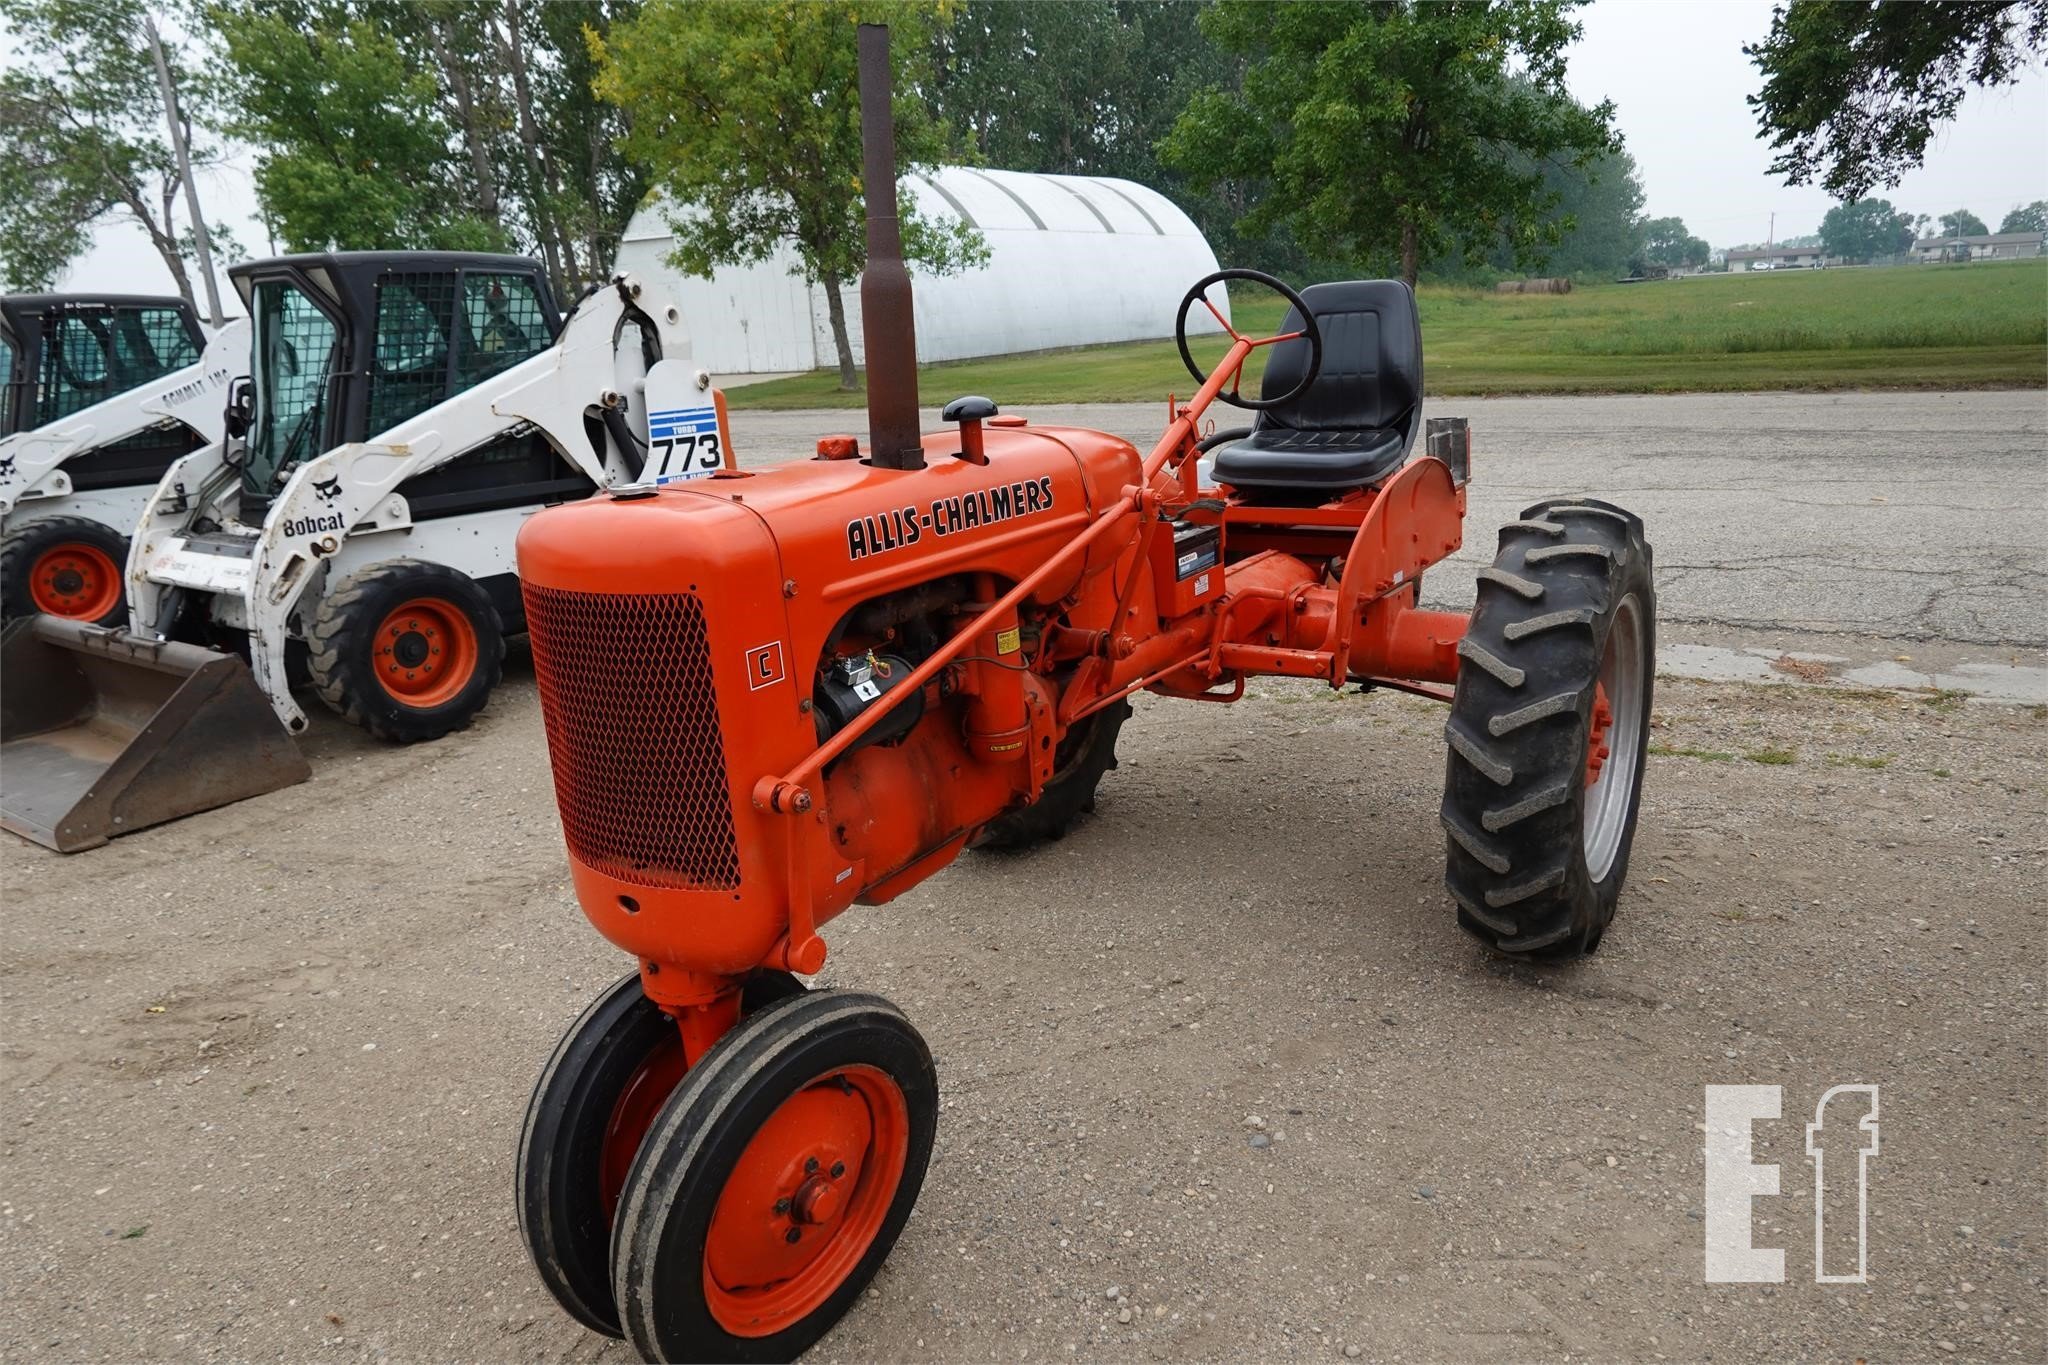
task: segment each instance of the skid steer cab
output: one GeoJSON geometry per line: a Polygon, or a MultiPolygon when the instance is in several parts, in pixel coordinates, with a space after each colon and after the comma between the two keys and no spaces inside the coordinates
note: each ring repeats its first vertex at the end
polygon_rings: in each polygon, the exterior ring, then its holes
{"type": "Polygon", "coordinates": [[[125,630],[40,620],[8,643],[0,806],[6,827],[65,850],[305,778],[309,769],[291,741],[309,722],[293,684],[304,680],[339,714],[386,740],[432,740],[468,726],[499,682],[505,639],[527,627],[513,559],[517,528],[536,511],[608,488],[709,474],[730,460],[721,404],[693,360],[680,313],[624,277],[592,290],[563,319],[539,263],[525,257],[444,253],[340,253],[265,259],[229,271],[250,316],[248,377],[227,402],[224,439],[171,463],[138,515],[125,574],[132,615],[125,630]],[[143,780],[144,771],[187,774],[186,782],[143,780]]]}
{"type": "MultiPolygon", "coordinates": [[[[887,30],[865,25],[860,36],[870,235],[861,293],[869,381],[868,448],[828,436],[813,460],[633,497],[600,497],[535,516],[520,533],[520,568],[569,864],[584,915],[635,964],[566,1032],[535,1087],[520,1142],[520,1224],[540,1277],[568,1313],[659,1361],[789,1360],[855,1305],[904,1226],[931,1162],[939,1105],[932,1055],[904,1013],[874,995],[802,985],[827,959],[822,926],[850,905],[887,903],[973,847],[1024,848],[1058,836],[1093,807],[1134,694],[1227,704],[1256,676],[1423,694],[1447,704],[1448,767],[1441,810],[1454,921],[1499,953],[1549,959],[1592,951],[1608,928],[1627,872],[1650,702],[1654,588],[1642,522],[1584,496],[1541,500],[1505,529],[1470,614],[1427,606],[1419,582],[1460,546],[1472,452],[1463,420],[1425,416],[1415,295],[1400,281],[1358,280],[1296,290],[1256,271],[1224,270],[1192,283],[1175,326],[1196,387],[1148,452],[1104,431],[1030,423],[975,395],[945,407],[946,430],[919,433],[911,305],[894,209],[887,30]],[[1287,312],[1272,336],[1236,333],[1217,304],[1223,285],[1278,292],[1287,312]],[[1195,363],[1186,322],[1212,312],[1228,343],[1211,369],[1195,363]],[[1209,432],[1216,403],[1250,410],[1249,427],[1209,432]],[[1268,359],[1255,397],[1241,377],[1258,351],[1268,359]]],[[[1359,821],[1334,820],[1333,838],[1358,839],[1359,821]]],[[[940,1166],[936,1178],[970,1186],[972,1173],[940,1166]]]]}
{"type": "Polygon", "coordinates": [[[122,624],[128,612],[123,583],[130,532],[171,462],[221,439],[229,384],[248,371],[248,325],[234,320],[208,338],[189,304],[177,297],[62,294],[0,296],[0,617],[11,620],[39,613],[98,624],[122,624]]]}

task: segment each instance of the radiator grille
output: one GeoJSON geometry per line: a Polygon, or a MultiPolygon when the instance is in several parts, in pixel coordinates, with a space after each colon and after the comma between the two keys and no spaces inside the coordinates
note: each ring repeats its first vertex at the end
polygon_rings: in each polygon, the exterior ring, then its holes
{"type": "Polygon", "coordinates": [[[704,614],[698,597],[688,594],[643,596],[581,593],[525,585],[524,597],[560,813],[568,846],[582,863],[621,880],[654,887],[731,890],[738,887],[739,867],[704,614]]]}

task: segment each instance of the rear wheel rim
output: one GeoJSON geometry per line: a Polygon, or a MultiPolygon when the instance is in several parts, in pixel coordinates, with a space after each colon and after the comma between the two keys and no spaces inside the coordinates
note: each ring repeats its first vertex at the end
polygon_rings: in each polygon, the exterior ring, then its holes
{"type": "Polygon", "coordinates": [[[1610,710],[1604,736],[1588,733],[1589,746],[1604,743],[1607,751],[1584,790],[1583,845],[1590,879],[1596,883],[1606,880],[1617,858],[1634,803],[1642,741],[1643,699],[1647,681],[1642,614],[1638,597],[1631,592],[1619,604],[1606,641],[1596,691],[1596,704],[1603,699],[1610,710]]]}
{"type": "Polygon", "coordinates": [[[387,614],[377,627],[372,644],[372,665],[378,682],[388,694],[406,706],[432,708],[456,699],[476,674],[479,655],[477,633],[466,612],[444,598],[422,597],[405,602],[387,614]]]}
{"type": "Polygon", "coordinates": [[[30,599],[37,610],[45,614],[71,619],[96,621],[107,615],[118,604],[122,589],[121,569],[105,549],[87,542],[63,542],[50,547],[37,557],[30,572],[30,599]]]}
{"type": "Polygon", "coordinates": [[[705,1238],[703,1284],[707,1308],[720,1326],[737,1337],[760,1338],[785,1330],[822,1308],[857,1268],[885,1225],[907,1164],[911,1132],[908,1101],[897,1082],[878,1068],[857,1064],[818,1077],[786,1099],[755,1132],[724,1183],[705,1238]]]}

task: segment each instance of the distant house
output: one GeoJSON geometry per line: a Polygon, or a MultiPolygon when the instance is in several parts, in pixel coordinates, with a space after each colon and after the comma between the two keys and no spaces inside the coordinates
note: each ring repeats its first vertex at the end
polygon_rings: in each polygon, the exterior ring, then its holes
{"type": "Polygon", "coordinates": [[[1916,262],[1975,261],[2035,257],[2043,254],[2044,232],[2034,231],[1932,238],[1916,241],[1911,249],[1911,259],[1916,262]]]}
{"type": "Polygon", "coordinates": [[[1798,268],[1815,268],[1839,263],[1838,259],[1826,256],[1823,248],[1816,246],[1774,247],[1766,249],[1731,249],[1725,254],[1730,272],[1773,269],[1798,268]]]}

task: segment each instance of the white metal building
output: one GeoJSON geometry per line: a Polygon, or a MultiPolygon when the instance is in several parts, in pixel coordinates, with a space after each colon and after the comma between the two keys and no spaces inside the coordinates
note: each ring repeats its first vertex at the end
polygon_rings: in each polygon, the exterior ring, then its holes
{"type": "MultiPolygon", "coordinates": [[[[1217,269],[1216,257],[1194,223],[1165,197],[1132,181],[944,166],[903,180],[900,194],[934,221],[965,220],[980,231],[989,249],[987,265],[940,278],[913,267],[918,357],[924,362],[1169,336],[1180,300],[1193,282],[1217,269]]],[[[800,371],[837,365],[824,290],[792,272],[796,254],[786,246],[756,266],[721,268],[712,279],[685,277],[666,263],[672,248],[665,203],[651,202],[635,213],[624,234],[617,267],[663,286],[683,309],[698,363],[716,374],[800,371]]],[[[841,290],[856,363],[863,355],[857,282],[841,290]]],[[[1199,306],[1190,312],[1190,332],[1216,332],[1215,321],[1199,306]]],[[[1223,288],[1211,295],[1228,312],[1223,288]]]]}

